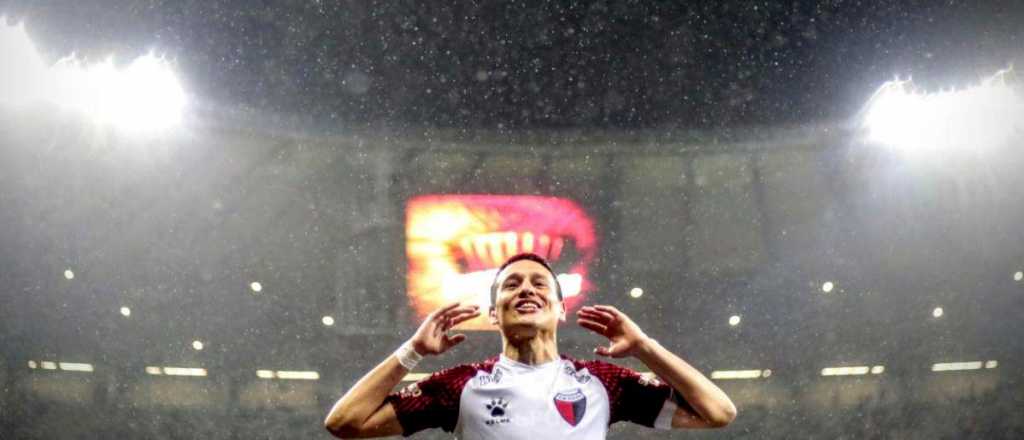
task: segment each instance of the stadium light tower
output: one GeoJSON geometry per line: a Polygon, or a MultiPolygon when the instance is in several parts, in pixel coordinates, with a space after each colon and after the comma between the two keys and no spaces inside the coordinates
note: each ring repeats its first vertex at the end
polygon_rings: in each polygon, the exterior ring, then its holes
{"type": "Polygon", "coordinates": [[[862,122],[868,142],[884,145],[909,152],[952,153],[963,151],[979,151],[1003,144],[1019,134],[1024,127],[1024,100],[1012,83],[1012,68],[1007,68],[973,86],[960,90],[953,90],[930,93],[919,90],[911,80],[897,80],[886,82],[871,97],[865,107],[862,122]]]}
{"type": "Polygon", "coordinates": [[[125,69],[117,70],[109,60],[104,64],[88,71],[97,86],[94,98],[98,117],[105,122],[116,125],[128,131],[150,132],[162,130],[173,127],[180,123],[185,102],[185,95],[182,88],[167,61],[150,53],[136,59],[125,69]]]}
{"type": "Polygon", "coordinates": [[[20,105],[47,102],[59,107],[77,111],[99,123],[112,126],[132,134],[148,134],[172,128],[181,122],[186,103],[186,96],[170,62],[151,53],[137,58],[124,67],[117,67],[111,59],[98,63],[85,63],[72,55],[54,63],[47,63],[35,48],[22,24],[8,25],[0,19],[0,104],[20,105]]]}

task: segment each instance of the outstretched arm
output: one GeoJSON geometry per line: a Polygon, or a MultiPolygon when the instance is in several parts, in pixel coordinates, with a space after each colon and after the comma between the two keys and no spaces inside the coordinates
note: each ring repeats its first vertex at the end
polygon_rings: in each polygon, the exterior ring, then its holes
{"type": "MultiPolygon", "coordinates": [[[[335,403],[324,421],[325,427],[335,436],[341,438],[359,438],[388,436],[401,434],[402,430],[393,407],[384,401],[388,394],[402,379],[409,371],[392,354],[363,377],[335,403]]],[[[459,306],[459,303],[453,303],[430,314],[421,325],[409,342],[414,350],[421,355],[434,355],[441,354],[464,340],[466,335],[460,334],[449,336],[446,331],[461,323],[479,316],[478,306],[459,306]]]]}
{"type": "Polygon", "coordinates": [[[578,323],[582,326],[606,337],[611,341],[609,346],[598,347],[595,352],[600,355],[618,358],[633,356],[639,359],[659,377],[665,381],[685,399],[697,414],[681,407],[677,409],[672,421],[673,428],[712,428],[725,426],[735,419],[737,411],[733,403],[725,393],[696,369],[649,337],[626,315],[614,307],[599,305],[583,307],[578,313],[578,323]]]}

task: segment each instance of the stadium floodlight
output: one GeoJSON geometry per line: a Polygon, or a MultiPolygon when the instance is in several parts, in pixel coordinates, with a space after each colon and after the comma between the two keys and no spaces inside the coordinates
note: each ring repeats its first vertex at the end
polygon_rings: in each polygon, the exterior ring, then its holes
{"type": "Polygon", "coordinates": [[[58,364],[60,369],[66,371],[90,372],[94,372],[94,368],[92,364],[84,363],[60,362],[58,364]]]}
{"type": "Polygon", "coordinates": [[[291,371],[257,370],[256,373],[257,377],[264,379],[300,380],[318,380],[320,377],[319,373],[315,371],[291,371]]]}
{"type": "Polygon", "coordinates": [[[188,376],[203,377],[207,376],[207,370],[203,368],[181,367],[163,367],[163,374],[171,376],[188,376]]]}
{"type": "Polygon", "coordinates": [[[826,293],[830,293],[832,291],[834,287],[834,283],[830,281],[827,281],[822,284],[821,290],[826,293]]]}
{"type": "Polygon", "coordinates": [[[717,370],[711,372],[711,379],[723,380],[732,379],[756,379],[768,376],[763,373],[769,370],[717,370]]]}
{"type": "Polygon", "coordinates": [[[983,364],[981,361],[969,361],[965,362],[959,362],[937,363],[933,364],[930,371],[937,372],[957,371],[974,370],[982,369],[983,364]]]}
{"type": "Polygon", "coordinates": [[[185,100],[184,93],[167,60],[150,53],[136,59],[123,70],[114,69],[112,59],[85,71],[96,76],[90,79],[97,85],[95,98],[99,118],[103,121],[116,125],[126,130],[136,132],[148,132],[159,131],[180,124],[185,100]]]}
{"type": "Polygon", "coordinates": [[[821,370],[821,376],[836,376],[859,375],[864,375],[868,374],[870,370],[870,366],[846,366],[842,367],[826,367],[821,370]]]}
{"type": "Polygon", "coordinates": [[[276,377],[280,379],[303,380],[318,380],[320,377],[318,372],[314,371],[276,371],[276,377]]]}
{"type": "Polygon", "coordinates": [[[974,151],[1004,144],[1012,139],[1024,126],[1024,99],[1014,88],[1010,79],[1013,69],[1007,68],[973,86],[958,90],[951,90],[932,93],[922,91],[910,80],[896,80],[887,82],[878,89],[869,100],[862,115],[868,141],[907,151],[948,152],[963,150],[974,151]]]}
{"type": "Polygon", "coordinates": [[[131,134],[148,134],[172,128],[181,122],[186,102],[186,95],[169,61],[152,53],[138,57],[123,67],[115,65],[113,58],[99,63],[86,63],[72,55],[52,64],[46,63],[29,38],[22,24],[10,26],[0,21],[0,59],[3,66],[0,70],[0,103],[29,104],[40,102],[48,102],[63,108],[76,110],[102,124],[108,124],[131,134]]]}

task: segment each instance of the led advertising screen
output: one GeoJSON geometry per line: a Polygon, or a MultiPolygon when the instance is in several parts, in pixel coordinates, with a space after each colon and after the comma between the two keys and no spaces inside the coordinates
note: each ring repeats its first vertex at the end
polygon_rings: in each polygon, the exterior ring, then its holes
{"type": "MultiPolygon", "coordinates": [[[[490,308],[490,289],[497,269],[506,258],[521,252],[532,252],[548,259],[557,275],[568,310],[572,311],[594,287],[588,277],[589,267],[597,253],[597,241],[593,219],[575,201],[556,197],[525,195],[424,195],[411,198],[406,205],[406,250],[408,262],[408,298],[417,318],[422,319],[433,310],[452,301],[479,304],[483,312],[490,308]]],[[[493,329],[484,313],[481,317],[463,324],[462,329],[493,329]]]]}

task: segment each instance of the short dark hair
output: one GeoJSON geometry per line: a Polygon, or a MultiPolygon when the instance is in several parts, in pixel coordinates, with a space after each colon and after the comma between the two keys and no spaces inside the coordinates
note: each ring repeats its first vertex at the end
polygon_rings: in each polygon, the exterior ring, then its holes
{"type": "Polygon", "coordinates": [[[511,257],[502,264],[498,269],[493,280],[490,293],[491,307],[495,307],[498,288],[498,279],[502,271],[510,265],[518,261],[528,260],[538,263],[545,267],[551,274],[553,278],[555,286],[555,290],[559,301],[563,300],[561,287],[556,274],[547,261],[542,257],[533,253],[520,253],[511,257]]]}

